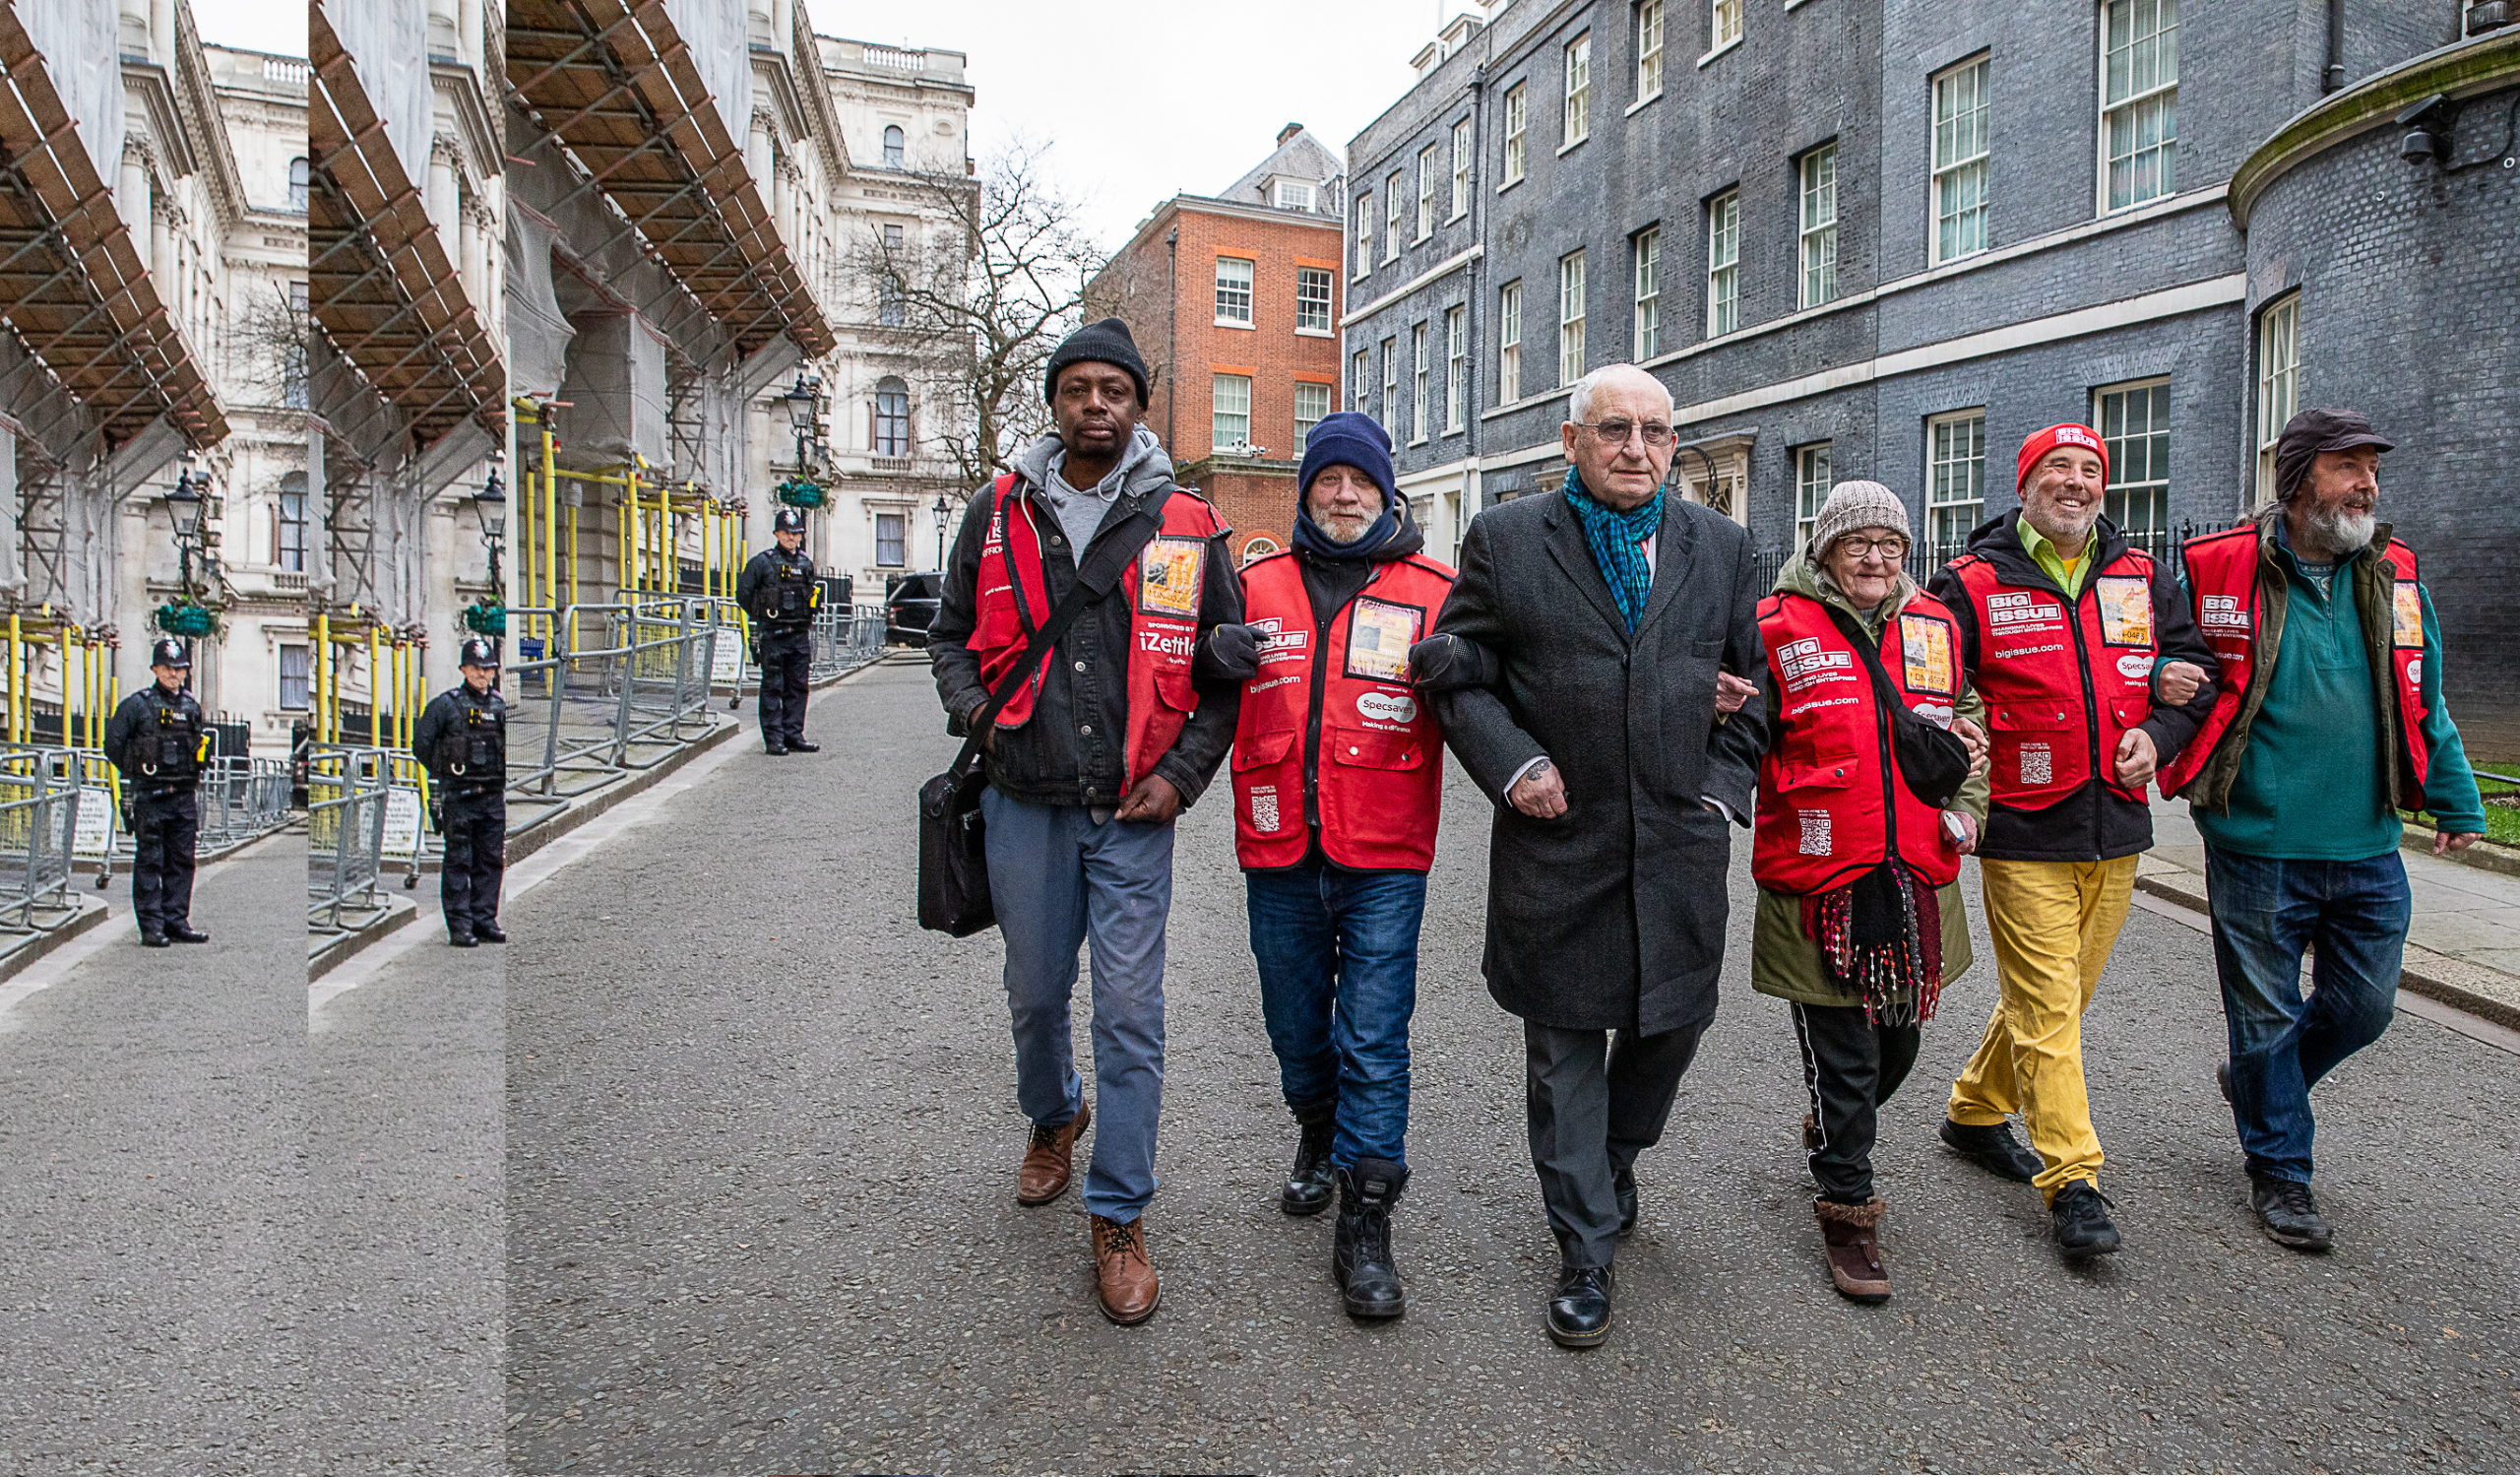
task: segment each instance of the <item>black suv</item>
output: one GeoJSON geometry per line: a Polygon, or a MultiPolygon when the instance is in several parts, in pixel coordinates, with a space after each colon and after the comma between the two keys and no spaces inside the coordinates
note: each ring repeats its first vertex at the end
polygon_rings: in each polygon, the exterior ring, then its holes
{"type": "Polygon", "coordinates": [[[886,643],[920,648],[927,646],[927,632],[939,610],[942,575],[937,573],[917,573],[899,576],[886,596],[886,643]]]}

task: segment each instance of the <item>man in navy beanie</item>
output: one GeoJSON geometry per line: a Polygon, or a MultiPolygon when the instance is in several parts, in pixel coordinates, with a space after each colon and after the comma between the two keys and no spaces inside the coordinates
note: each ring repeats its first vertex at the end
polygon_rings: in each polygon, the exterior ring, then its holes
{"type": "Polygon", "coordinates": [[[1245,871],[1250,934],[1260,977],[1264,1016],[1300,1139],[1280,1201],[1288,1215],[1313,1216],[1339,1199],[1331,1265],[1347,1313],[1361,1319],[1401,1316],[1406,1300],[1390,1248],[1389,1215],[1409,1177],[1405,1153],[1418,941],[1440,806],[1442,738],[1431,712],[1410,685],[1409,649],[1425,636],[1452,584],[1453,570],[1421,554],[1422,537],[1395,486],[1387,432],[1367,416],[1339,412],[1312,426],[1300,466],[1292,547],[1243,566],[1244,621],[1218,626],[1201,648],[1197,671],[1243,682],[1232,759],[1237,861],[1245,871]]]}

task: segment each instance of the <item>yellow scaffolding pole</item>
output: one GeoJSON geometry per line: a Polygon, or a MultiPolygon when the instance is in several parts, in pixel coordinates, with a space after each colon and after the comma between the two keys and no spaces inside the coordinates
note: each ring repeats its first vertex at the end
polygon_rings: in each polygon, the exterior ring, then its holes
{"type": "Polygon", "coordinates": [[[380,660],[381,648],[381,628],[371,623],[367,633],[369,686],[370,690],[370,747],[383,747],[383,719],[385,703],[392,694],[386,691],[380,660]]]}
{"type": "Polygon", "coordinates": [[[332,741],[329,731],[330,697],[328,672],[330,653],[330,616],[320,611],[315,617],[315,635],[311,683],[313,688],[314,722],[313,742],[328,743],[332,741]]]}

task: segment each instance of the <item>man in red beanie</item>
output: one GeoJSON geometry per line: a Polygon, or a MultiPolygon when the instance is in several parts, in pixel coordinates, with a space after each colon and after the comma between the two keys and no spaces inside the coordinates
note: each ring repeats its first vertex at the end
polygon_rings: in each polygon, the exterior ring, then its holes
{"type": "Polygon", "coordinates": [[[2048,1197],[2055,1240],[2068,1259],[2116,1252],[2120,1239],[2096,1185],[2103,1158],[2086,1096],[2078,1027],[2128,910],[2138,855],[2153,844],[2145,786],[2193,735],[2211,708],[2210,660],[2173,572],[2130,545],[2103,513],[2108,478],[2107,446],[2092,427],[2068,422],[2033,433],[2018,454],[2019,507],[1975,529],[1966,551],[1933,577],[1931,591],[1958,618],[1966,682],[1987,702],[1993,802],[1980,849],[1984,906],[1998,966],[2000,996],[1981,1046],[1954,1085],[1941,1134],[1947,1144],[1998,1176],[2035,1184],[2048,1197]],[[2023,1151],[2005,1123],[2020,1113],[2036,1153],[2023,1151]]]}

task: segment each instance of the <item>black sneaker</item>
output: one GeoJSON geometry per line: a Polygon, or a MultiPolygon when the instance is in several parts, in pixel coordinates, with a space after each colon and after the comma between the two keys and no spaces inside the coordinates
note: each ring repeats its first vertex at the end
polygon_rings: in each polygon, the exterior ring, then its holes
{"type": "Polygon", "coordinates": [[[1947,1119],[1940,1125],[1939,1136],[1947,1146],[1998,1177],[2024,1184],[2032,1183],[2045,1167],[2040,1156],[2013,1138],[2008,1123],[1988,1125],[1963,1125],[1947,1119]]]}
{"type": "Polygon", "coordinates": [[[2323,1252],[2331,1248],[2332,1230],[2319,1212],[2308,1183],[2252,1175],[2250,1204],[2265,1234],[2277,1243],[2298,1250],[2323,1252]]]}
{"type": "Polygon", "coordinates": [[[2090,1181],[2070,1181],[2059,1190],[2050,1206],[2053,1237],[2066,1259],[2078,1260],[2118,1252],[2122,1240],[2108,1212],[2110,1204],[2090,1181]]]}

